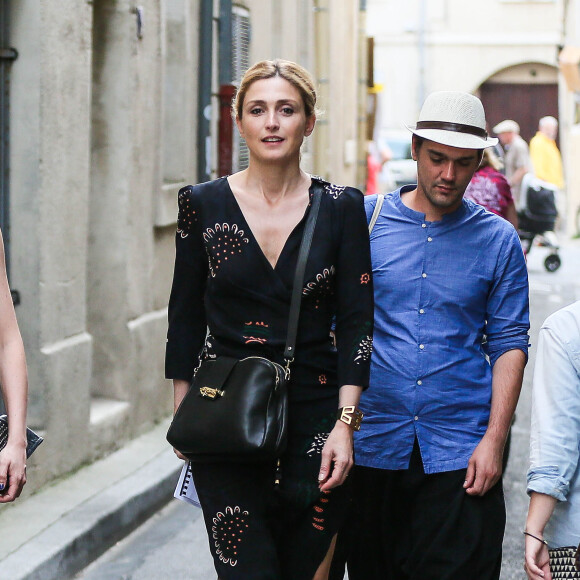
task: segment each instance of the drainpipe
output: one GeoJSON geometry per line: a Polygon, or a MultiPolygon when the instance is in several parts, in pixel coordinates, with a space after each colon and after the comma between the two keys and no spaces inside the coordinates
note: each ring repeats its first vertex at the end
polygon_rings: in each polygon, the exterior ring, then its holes
{"type": "Polygon", "coordinates": [[[367,170],[366,152],[367,130],[367,111],[369,62],[370,58],[368,47],[369,42],[366,35],[366,0],[360,0],[359,13],[358,40],[358,67],[357,118],[357,134],[358,138],[357,153],[357,165],[356,178],[357,186],[361,191],[365,190],[367,170]]]}
{"type": "Polygon", "coordinates": [[[233,79],[232,64],[232,0],[220,0],[219,31],[219,104],[218,139],[218,176],[224,176],[232,173],[233,155],[233,123],[231,115],[231,104],[236,88],[232,83],[233,79]]]}
{"type": "MultiPolygon", "coordinates": [[[[329,24],[329,9],[327,0],[314,0],[314,24],[316,80],[320,106],[324,108],[329,107],[330,102],[329,95],[329,73],[328,62],[330,53],[328,32],[329,24]]],[[[317,129],[314,134],[315,138],[314,165],[316,174],[328,179],[330,171],[329,148],[329,110],[323,110],[323,116],[317,120],[317,129]]]]}
{"type": "Polygon", "coordinates": [[[198,119],[197,152],[198,182],[204,182],[211,179],[211,129],[210,125],[211,117],[212,82],[213,42],[213,0],[202,0],[200,6],[199,52],[198,95],[198,119]]]}
{"type": "MultiPolygon", "coordinates": [[[[10,169],[9,165],[10,157],[9,153],[10,147],[10,71],[12,63],[18,58],[17,50],[8,46],[9,38],[10,2],[3,2],[0,11],[0,105],[0,227],[3,235],[6,270],[10,281],[11,262],[10,258],[11,254],[10,249],[11,242],[9,212],[10,214],[10,169]]],[[[19,296],[17,291],[12,290],[12,297],[15,305],[19,304],[19,296]]]]}
{"type": "Polygon", "coordinates": [[[220,86],[219,99],[220,104],[219,109],[220,112],[218,132],[218,176],[224,176],[231,175],[233,164],[233,122],[231,114],[231,106],[232,100],[235,94],[236,88],[233,84],[225,84],[220,86]]]}
{"type": "Polygon", "coordinates": [[[420,0],[419,9],[418,41],[419,78],[418,95],[418,110],[420,110],[425,99],[425,78],[426,68],[425,61],[426,59],[425,54],[426,50],[425,46],[426,42],[425,40],[426,28],[426,15],[427,5],[426,0],[420,0]]]}

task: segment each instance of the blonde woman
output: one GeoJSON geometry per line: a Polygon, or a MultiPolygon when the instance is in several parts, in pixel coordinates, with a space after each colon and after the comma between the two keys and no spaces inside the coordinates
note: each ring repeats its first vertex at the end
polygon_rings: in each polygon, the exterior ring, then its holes
{"type": "Polygon", "coordinates": [[[276,461],[253,463],[193,463],[193,476],[202,506],[215,568],[221,580],[327,579],[334,537],[346,514],[350,493],[345,481],[353,462],[353,431],[349,423],[337,418],[339,408],[357,406],[362,389],[367,387],[372,334],[373,302],[369,243],[362,193],[356,189],[334,185],[305,173],[299,165],[302,141],[313,132],[316,119],[316,94],[310,74],[296,63],[279,60],[259,62],[249,69],[242,80],[233,104],[235,121],[251,155],[247,170],[203,184],[180,190],[175,272],[169,307],[169,325],[165,373],[174,383],[176,409],[184,396],[199,358],[226,355],[240,358],[257,354],[281,362],[288,322],[291,291],[299,246],[314,190],[321,191],[321,204],[305,274],[295,357],[289,389],[289,441],[277,474],[276,461]],[[329,339],[332,321],[336,317],[336,349],[329,339]]]}

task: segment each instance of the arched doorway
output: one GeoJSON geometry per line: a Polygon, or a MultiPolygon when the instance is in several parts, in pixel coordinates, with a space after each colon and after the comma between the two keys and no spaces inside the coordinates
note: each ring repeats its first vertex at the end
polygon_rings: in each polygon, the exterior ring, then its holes
{"type": "Polygon", "coordinates": [[[558,71],[557,67],[539,63],[526,63],[504,69],[496,73],[479,87],[479,95],[485,107],[489,130],[503,119],[513,119],[520,125],[521,135],[527,142],[536,134],[539,119],[544,116],[551,115],[558,118],[558,71]]]}

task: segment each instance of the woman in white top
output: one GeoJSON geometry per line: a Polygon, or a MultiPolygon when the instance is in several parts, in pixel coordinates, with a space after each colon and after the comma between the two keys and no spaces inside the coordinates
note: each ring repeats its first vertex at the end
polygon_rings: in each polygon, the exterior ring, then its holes
{"type": "MultiPolygon", "coordinates": [[[[577,547],[580,540],[580,306],[579,300],[547,318],[540,331],[533,383],[532,420],[530,447],[530,464],[527,489],[530,501],[525,531],[525,569],[529,579],[552,579],[549,565],[548,548],[571,546],[577,547]]],[[[576,571],[574,578],[580,578],[580,571],[576,571]]]]}

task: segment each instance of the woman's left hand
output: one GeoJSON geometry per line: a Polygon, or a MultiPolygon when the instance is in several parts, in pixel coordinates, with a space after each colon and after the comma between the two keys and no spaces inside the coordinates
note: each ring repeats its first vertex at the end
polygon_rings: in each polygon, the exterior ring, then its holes
{"type": "Polygon", "coordinates": [[[319,489],[324,492],[343,484],[354,462],[353,455],[353,431],[350,426],[341,421],[337,421],[335,426],[329,435],[322,451],[322,456],[321,465],[319,473],[319,489]]]}
{"type": "Polygon", "coordinates": [[[0,452],[0,489],[0,503],[6,503],[11,502],[19,497],[26,482],[26,449],[19,446],[8,443],[4,449],[0,452]]]}
{"type": "Polygon", "coordinates": [[[551,572],[549,566],[549,555],[547,546],[541,543],[535,538],[526,537],[525,544],[525,556],[524,569],[529,580],[551,580],[551,572]]]}

